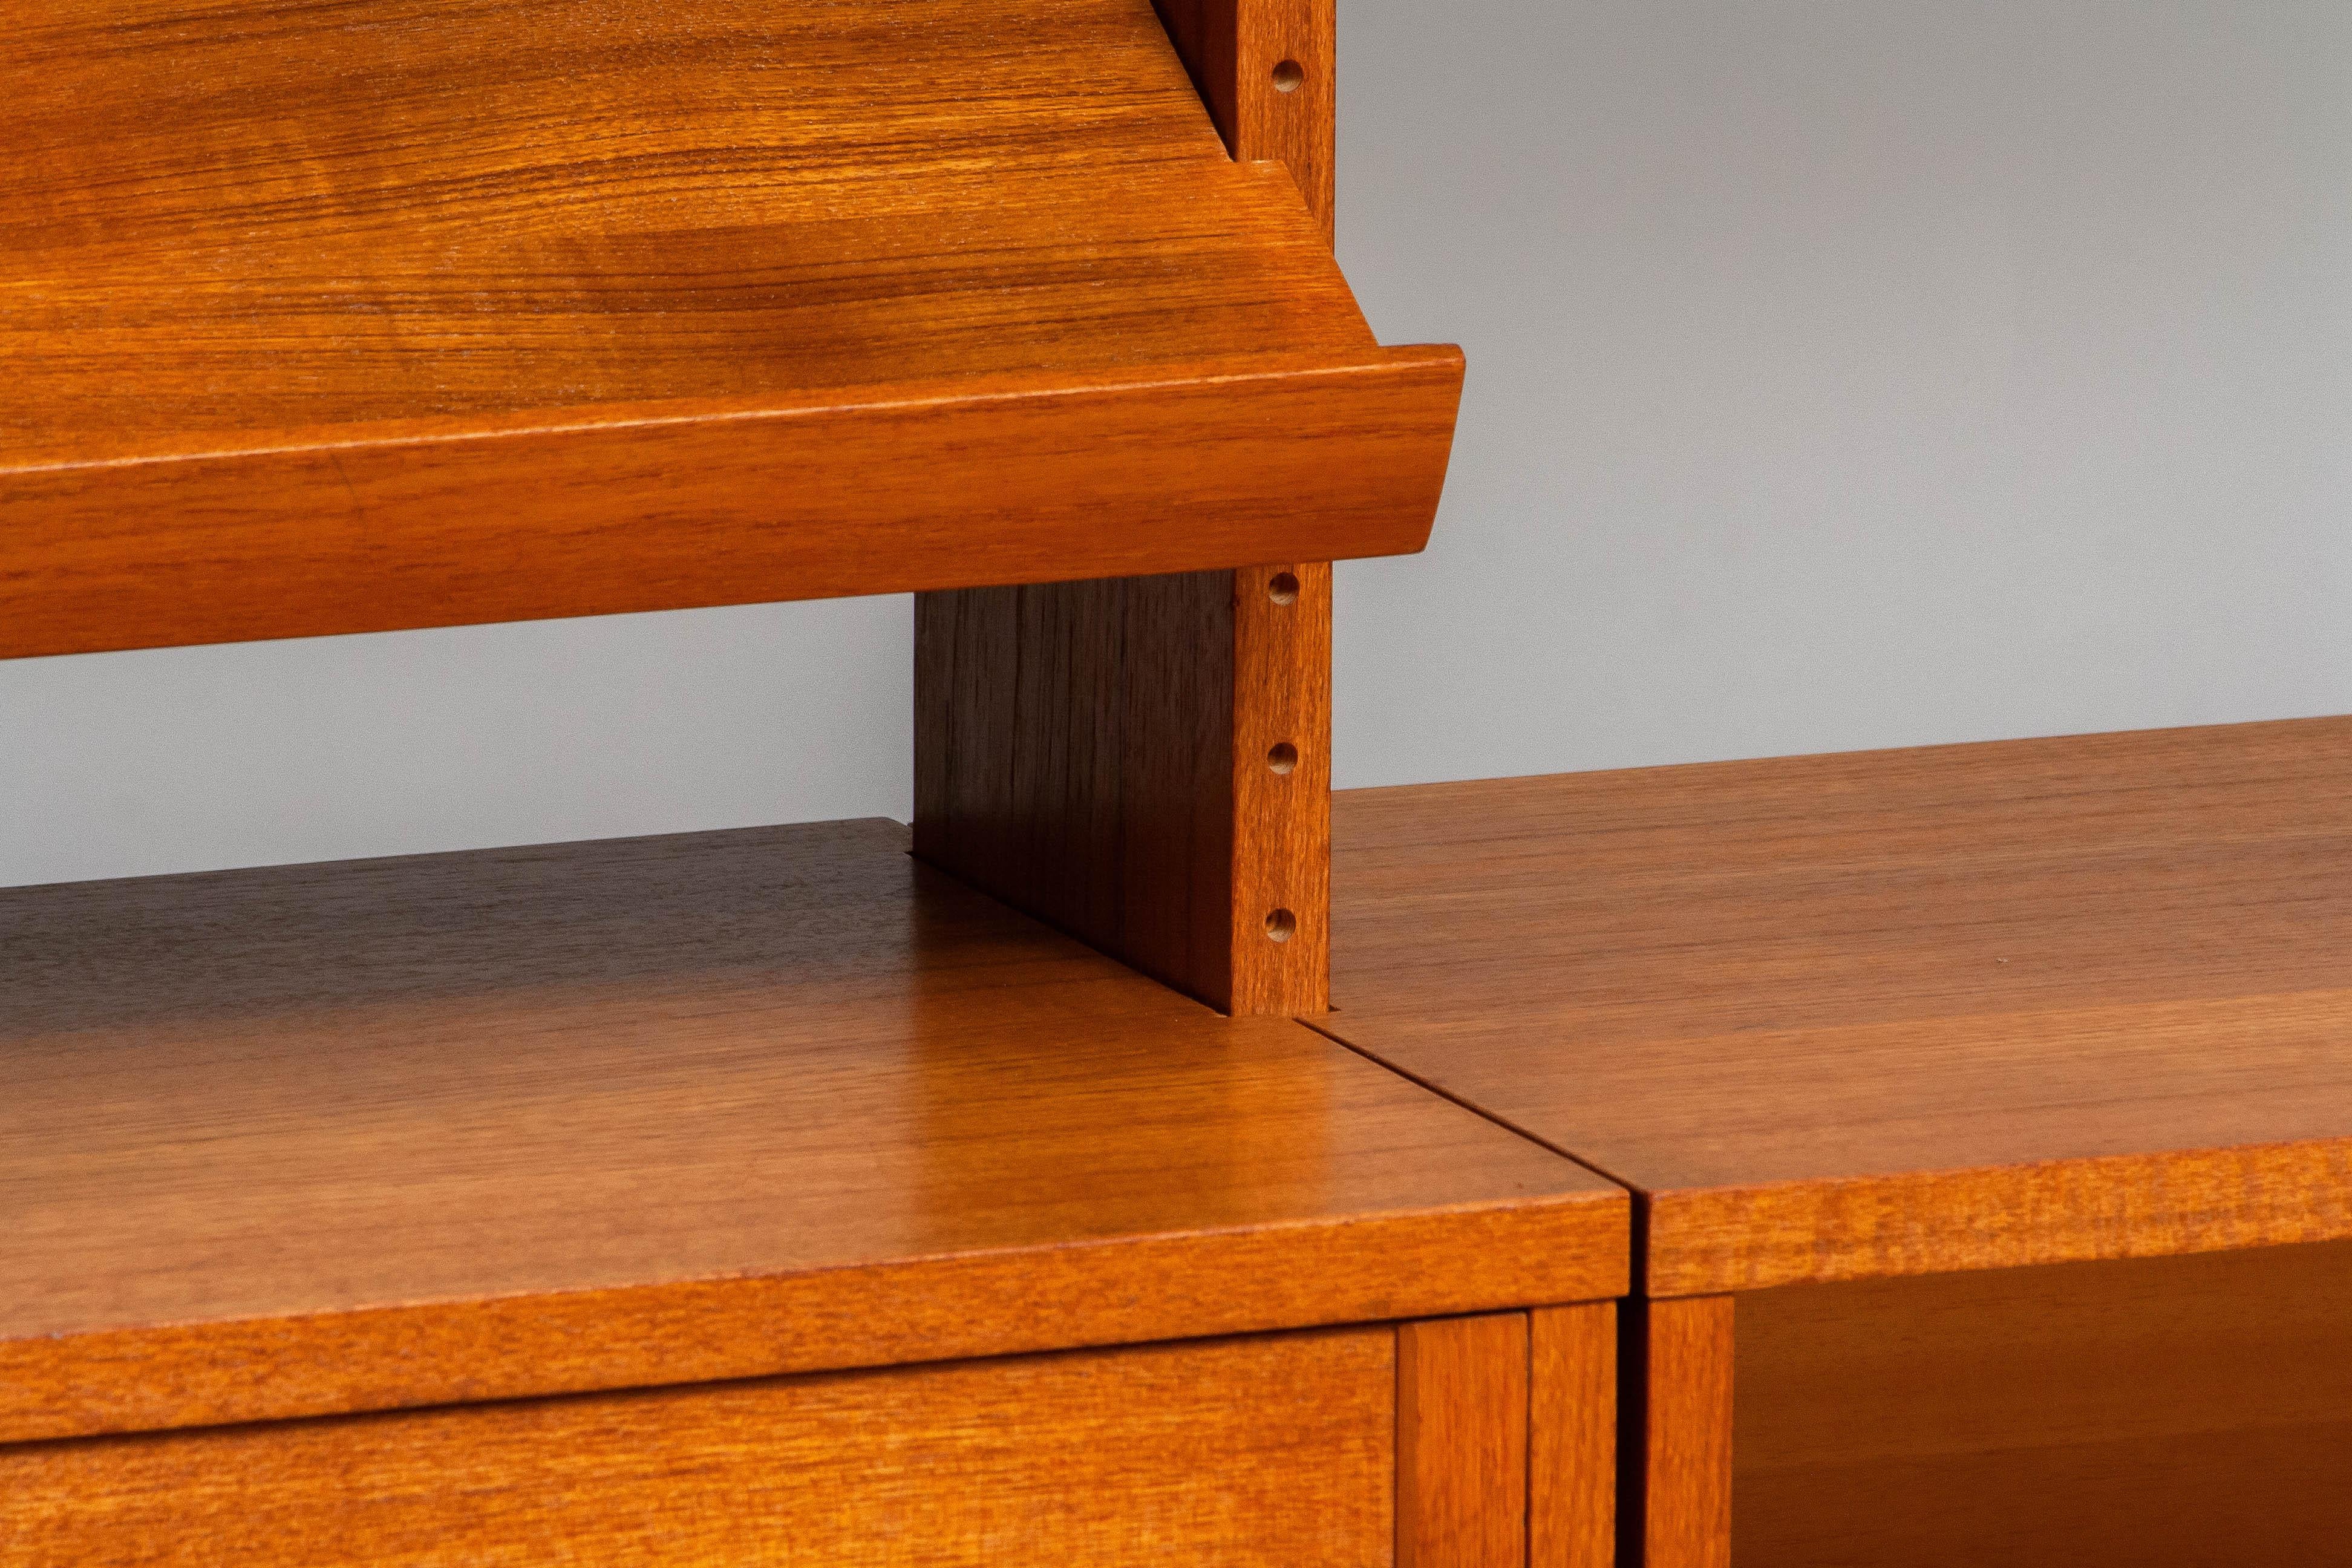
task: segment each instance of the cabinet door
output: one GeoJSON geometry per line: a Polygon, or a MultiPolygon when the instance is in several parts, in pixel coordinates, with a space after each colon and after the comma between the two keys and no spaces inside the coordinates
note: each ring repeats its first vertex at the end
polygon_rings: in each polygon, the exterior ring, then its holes
{"type": "Polygon", "coordinates": [[[1390,1562],[1393,1539],[1395,1331],[1380,1327],[26,1446],[0,1452],[0,1556],[12,1564],[373,1564],[578,1563],[906,1564],[1151,1562],[1156,1564],[1371,1565],[1390,1562]]]}
{"type": "Polygon", "coordinates": [[[397,1565],[581,1563],[891,1564],[1108,1563],[1282,1568],[1604,1568],[1612,1554],[1614,1317],[1610,1302],[1539,1311],[0,1447],[0,1559],[14,1568],[135,1564],[397,1565]]]}

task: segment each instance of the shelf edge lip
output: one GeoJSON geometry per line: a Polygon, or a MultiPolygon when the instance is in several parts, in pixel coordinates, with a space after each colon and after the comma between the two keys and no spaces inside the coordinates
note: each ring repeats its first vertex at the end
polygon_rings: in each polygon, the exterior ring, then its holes
{"type": "Polygon", "coordinates": [[[507,411],[289,427],[279,432],[208,431],[193,433],[194,446],[98,455],[18,459],[0,454],[0,482],[47,475],[449,443],[565,436],[590,437],[702,424],[803,419],[858,411],[877,413],[984,405],[1065,395],[1152,392],[1348,374],[1387,369],[1462,367],[1463,353],[1454,344],[1358,347],[1339,353],[1230,356],[1079,373],[1048,371],[824,388],[782,388],[764,397],[599,403],[507,411]]]}
{"type": "Polygon", "coordinates": [[[0,1342],[0,1446],[894,1367],[1315,1329],[1618,1299],[1628,1287],[1630,1201],[1624,1193],[1584,1190],[1519,1200],[1183,1234],[1080,1239],[1012,1249],[749,1275],[35,1336],[0,1342]],[[946,1321],[924,1321],[924,1306],[946,1290],[956,1298],[946,1321]],[[41,1389],[73,1389],[73,1400],[43,1399],[41,1389]]]}
{"type": "Polygon", "coordinates": [[[271,447],[0,469],[0,658],[24,658],[1408,554],[1426,544],[1449,460],[1464,369],[1458,349],[1429,346],[1202,361],[1087,378],[1046,374],[873,389],[823,404],[614,406],[598,418],[519,416],[506,427],[346,428],[271,447]]]}

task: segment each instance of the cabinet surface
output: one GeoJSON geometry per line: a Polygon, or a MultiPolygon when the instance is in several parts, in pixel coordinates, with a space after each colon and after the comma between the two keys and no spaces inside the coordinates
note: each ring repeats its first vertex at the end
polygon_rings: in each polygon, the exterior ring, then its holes
{"type": "Polygon", "coordinates": [[[1614,1426],[1613,1302],[1627,1282],[1627,1197],[1614,1185],[1286,1019],[1225,1019],[919,864],[897,824],[866,821],[0,891],[0,1533],[12,1562],[330,1562],[630,1557],[886,1562],[1162,1560],[1206,1563],[1415,1562],[1424,1568],[1499,1568],[1534,1535],[1573,1568],[1605,1561],[1614,1426]],[[1413,1434],[1482,1434],[1466,1458],[1413,1434]]]}
{"type": "Polygon", "coordinates": [[[1335,800],[1336,1035],[1647,1194],[1644,1287],[1654,1296],[1695,1295],[1813,1280],[2179,1252],[2352,1237],[2352,720],[2332,719],[1348,793],[1335,800]]]}
{"type": "Polygon", "coordinates": [[[1287,1020],[1226,1020],[912,861],[898,825],[870,821],[0,891],[0,942],[13,960],[0,1026],[0,1438],[51,1436],[766,1374],[1601,1300],[1623,1289],[1628,1205],[1620,1189],[1287,1020]]]}
{"type": "Polygon", "coordinates": [[[0,1538],[11,1564],[218,1563],[950,1563],[1133,1562],[1371,1568],[1391,1560],[1396,1331],[1369,1328],[256,1426],[0,1448],[0,1538]]]}
{"type": "Polygon", "coordinates": [[[2309,1560],[2328,1554],[2352,1521],[2331,1478],[2352,1471],[2352,1393],[2341,1385],[2344,1246],[2352,1226],[2352,720],[2320,720],[1360,792],[1334,802],[1335,1036],[1628,1184],[1642,1206],[1625,1342],[1622,1534],[1645,1568],[1719,1568],[1722,1563],[2309,1560]]]}

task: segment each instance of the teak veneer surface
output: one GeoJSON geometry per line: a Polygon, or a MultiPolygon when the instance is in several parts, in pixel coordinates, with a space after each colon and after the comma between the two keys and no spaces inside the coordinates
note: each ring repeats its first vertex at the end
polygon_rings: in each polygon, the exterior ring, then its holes
{"type": "Polygon", "coordinates": [[[2097,1562],[2186,1568],[2190,1564],[2316,1563],[2340,1559],[2352,1517],[2352,1243],[1797,1287],[1738,1299],[1732,1541],[1741,1568],[1955,1568],[1993,1563],[2032,1568],[2097,1562]]]}
{"type": "Polygon", "coordinates": [[[850,1373],[0,1447],[0,1547],[11,1568],[126,1568],[129,1563],[237,1568],[574,1563],[807,1563],[932,1568],[999,1563],[1164,1563],[1184,1568],[1386,1568],[1391,1560],[1396,1334],[1380,1327],[850,1373]]]}
{"type": "Polygon", "coordinates": [[[1291,169],[1298,186],[1329,239],[1335,218],[1337,0],[1153,0],[1221,134],[1237,157],[1275,159],[1291,169]]]}
{"type": "Polygon", "coordinates": [[[2330,719],[1346,793],[1335,805],[1335,1035],[1646,1194],[1646,1286],[1664,1297],[1805,1281],[2195,1251],[2352,1237],[2352,720],[2330,719]]]}
{"type": "Polygon", "coordinates": [[[1620,1509],[1626,1562],[1639,1568],[1729,1568],[1732,1563],[1735,1353],[1734,1297],[1712,1296],[1625,1302],[1626,1398],[1621,1411],[1620,1509]]]}
{"type": "Polygon", "coordinates": [[[898,825],[863,822],[0,890],[0,1440],[216,1423],[1470,1311],[1613,1296],[1626,1280],[1626,1198],[1609,1184],[1287,1021],[1224,1019],[912,861],[898,825]]]}
{"type": "MultiPolygon", "coordinates": [[[[1528,1549],[1530,1351],[1528,1313],[1502,1313],[1399,1325],[1396,1342],[1397,1528],[1394,1568],[1526,1568],[1528,1549]]],[[[1598,1425],[1602,1411],[1570,1411],[1569,1419],[1581,1428],[1598,1425]]]]}
{"type": "MultiPolygon", "coordinates": [[[[915,844],[921,858],[1229,1015],[1310,1016],[1328,1011],[1332,572],[1328,560],[1296,559],[1218,571],[968,589],[919,595],[916,613],[915,844]]],[[[1335,0],[1154,0],[1171,37],[1235,158],[1279,162],[1306,197],[1328,242],[1333,229],[1335,0]]]]}
{"type": "Polygon", "coordinates": [[[916,600],[914,847],[920,858],[1211,1005],[1233,1015],[1317,1015],[1328,1009],[1331,566],[1316,563],[1286,572],[1264,568],[923,595],[916,600]],[[1278,910],[1289,923],[1277,942],[1267,924],[1278,910]]]}
{"type": "Polygon", "coordinates": [[[1529,1313],[1530,1338],[1528,1543],[1528,1568],[1608,1568],[1616,1562],[1620,1322],[1618,1302],[1594,1302],[1541,1309],[1529,1313]]]}
{"type": "Polygon", "coordinates": [[[1292,178],[1280,164],[1234,164],[1148,0],[859,0],[782,7],[730,0],[532,5],[515,0],[62,1],[0,17],[0,656],[1237,565],[1418,549],[1437,500],[1460,376],[1456,353],[1377,348],[1292,178]]]}

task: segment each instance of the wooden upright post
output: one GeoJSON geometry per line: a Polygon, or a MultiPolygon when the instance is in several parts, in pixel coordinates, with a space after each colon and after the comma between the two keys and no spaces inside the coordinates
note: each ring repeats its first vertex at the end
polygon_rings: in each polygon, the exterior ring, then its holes
{"type": "Polygon", "coordinates": [[[1730,1295],[1696,1298],[1627,1301],[1623,1320],[1628,1398],[1621,1405],[1619,1560],[1624,1568],[1728,1568],[1731,1561],[1734,1337],[1734,1305],[1730,1295]]]}
{"type": "Polygon", "coordinates": [[[1309,208],[1330,237],[1333,225],[1336,125],[1336,12],[1334,0],[1153,0],[1156,7],[1230,150],[1236,160],[1281,162],[1289,167],[1309,208]]]}
{"type": "MultiPolygon", "coordinates": [[[[1219,1009],[1236,1015],[1308,1015],[1328,1008],[1328,851],[1331,601],[1328,563],[1286,563],[1225,572],[919,594],[916,634],[916,854],[1219,1009]]],[[[1285,162],[1328,239],[1333,221],[1334,0],[1160,0],[1160,16],[1235,158],[1285,162]]]]}

